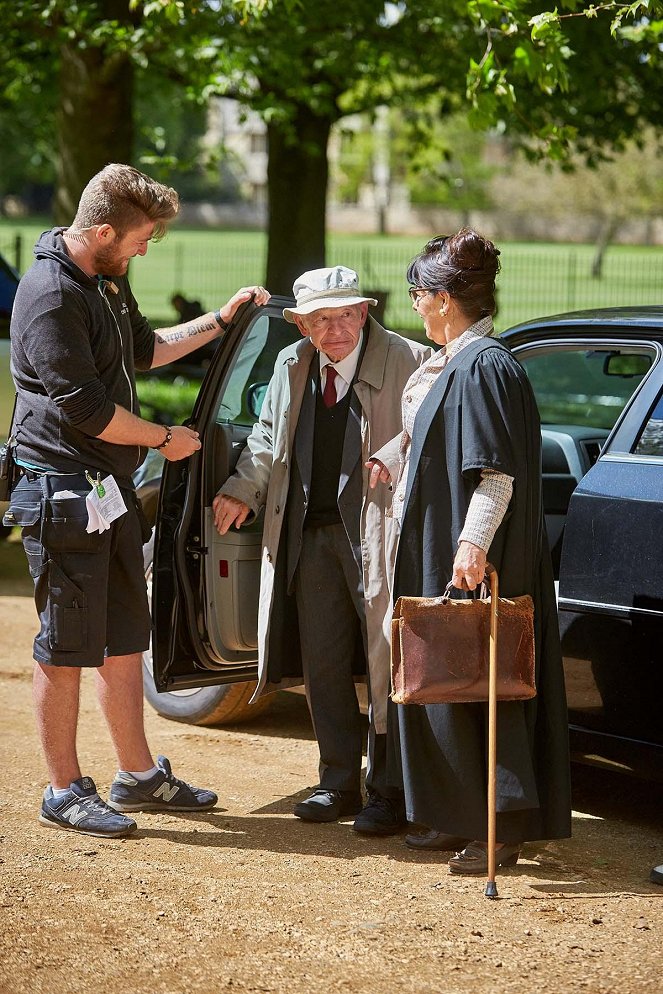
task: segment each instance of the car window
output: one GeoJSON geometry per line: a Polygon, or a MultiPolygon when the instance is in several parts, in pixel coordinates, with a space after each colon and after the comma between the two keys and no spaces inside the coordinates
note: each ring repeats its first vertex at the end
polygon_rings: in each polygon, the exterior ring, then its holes
{"type": "Polygon", "coordinates": [[[636,454],[663,457],[663,392],[662,392],[645,426],[634,450],[636,454]]]}
{"type": "Polygon", "coordinates": [[[542,423],[550,425],[575,425],[604,429],[611,429],[637,387],[646,374],[654,358],[654,353],[641,347],[593,347],[589,349],[585,347],[561,347],[557,350],[545,348],[527,353],[519,357],[529,376],[538,404],[542,423]]]}
{"type": "Polygon", "coordinates": [[[217,410],[216,421],[222,423],[231,423],[251,427],[257,419],[267,385],[272,375],[276,358],[281,350],[301,337],[296,326],[287,322],[280,316],[263,313],[252,324],[239,352],[217,410]]]}

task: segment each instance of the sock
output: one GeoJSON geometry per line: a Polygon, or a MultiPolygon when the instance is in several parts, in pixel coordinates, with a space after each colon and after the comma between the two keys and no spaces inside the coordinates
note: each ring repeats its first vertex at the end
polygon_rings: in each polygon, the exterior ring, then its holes
{"type": "Polygon", "coordinates": [[[59,798],[63,796],[68,793],[70,789],[69,787],[63,788],[55,788],[51,787],[52,794],[55,798],[59,798]]]}
{"type": "Polygon", "coordinates": [[[150,779],[158,772],[158,766],[153,766],[152,768],[146,771],[137,772],[133,771],[126,771],[120,770],[119,773],[123,773],[127,772],[138,781],[146,781],[150,779]]]}

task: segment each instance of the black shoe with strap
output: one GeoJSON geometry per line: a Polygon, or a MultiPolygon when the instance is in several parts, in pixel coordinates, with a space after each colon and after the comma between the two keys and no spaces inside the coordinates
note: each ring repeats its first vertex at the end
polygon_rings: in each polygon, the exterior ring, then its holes
{"type": "Polygon", "coordinates": [[[383,796],[376,792],[369,792],[368,802],[356,818],[352,827],[357,833],[384,836],[395,834],[401,831],[407,823],[403,798],[394,799],[383,796]]]}
{"type": "Polygon", "coordinates": [[[309,797],[295,806],[294,815],[304,820],[321,823],[335,821],[344,816],[357,814],[362,808],[362,798],[360,792],[336,790],[317,787],[309,797]]]}

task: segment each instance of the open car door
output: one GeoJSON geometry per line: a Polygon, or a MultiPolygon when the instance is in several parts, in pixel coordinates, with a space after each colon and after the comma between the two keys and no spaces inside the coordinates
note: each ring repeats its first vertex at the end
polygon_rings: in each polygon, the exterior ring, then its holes
{"type": "Polygon", "coordinates": [[[250,304],[241,309],[220,343],[203,382],[189,424],[200,433],[202,448],[187,460],[165,463],[158,507],[152,575],[152,644],[154,688],[146,680],[146,696],[162,715],[199,724],[235,720],[247,716],[247,703],[257,680],[257,620],[263,515],[253,523],[220,537],[213,523],[212,502],[221,485],[231,474],[258,415],[279,351],[299,338],[299,329],[283,320],[282,309],[293,302],[276,296],[262,309],[250,304]]]}

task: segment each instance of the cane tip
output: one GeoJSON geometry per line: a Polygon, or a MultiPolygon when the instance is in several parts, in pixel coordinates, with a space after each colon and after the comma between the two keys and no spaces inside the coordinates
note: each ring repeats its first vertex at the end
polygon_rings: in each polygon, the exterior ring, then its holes
{"type": "Polygon", "coordinates": [[[498,896],[497,886],[495,881],[488,881],[486,885],[485,892],[485,897],[492,899],[496,899],[498,896]]]}

